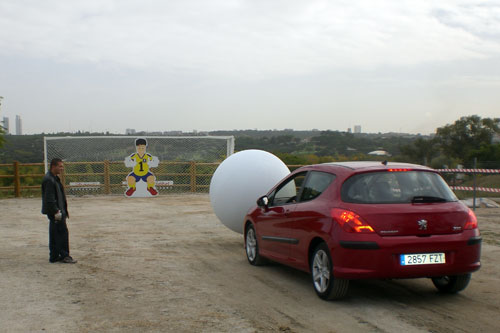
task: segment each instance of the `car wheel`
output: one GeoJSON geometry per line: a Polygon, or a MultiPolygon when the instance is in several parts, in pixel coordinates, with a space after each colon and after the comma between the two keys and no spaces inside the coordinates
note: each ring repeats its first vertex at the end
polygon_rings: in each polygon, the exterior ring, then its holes
{"type": "Polygon", "coordinates": [[[449,293],[456,293],[465,289],[469,283],[471,278],[471,273],[467,274],[450,276],[445,276],[432,278],[432,281],[435,286],[440,292],[449,293]]]}
{"type": "Polygon", "coordinates": [[[265,263],[265,259],[260,256],[258,244],[255,230],[252,224],[249,224],[246,229],[245,236],[245,246],[247,258],[250,264],[257,266],[261,265],[265,263]]]}
{"type": "Polygon", "coordinates": [[[334,278],[333,273],[333,266],[329,249],[324,242],[316,247],[313,253],[311,263],[311,273],[313,285],[316,292],[319,297],[325,300],[340,299],[346,296],[350,280],[334,278]]]}

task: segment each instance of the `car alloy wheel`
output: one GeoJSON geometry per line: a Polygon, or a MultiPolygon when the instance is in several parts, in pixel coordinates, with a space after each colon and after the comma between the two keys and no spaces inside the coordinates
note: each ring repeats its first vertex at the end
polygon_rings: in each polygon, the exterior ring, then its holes
{"type": "Polygon", "coordinates": [[[259,252],[259,248],[257,240],[256,232],[252,224],[249,223],[245,229],[245,248],[248,260],[250,264],[257,266],[264,264],[267,261],[262,257],[260,256],[259,252]]]}
{"type": "Polygon", "coordinates": [[[341,299],[347,295],[349,280],[336,278],[333,275],[333,265],[328,247],[325,243],[320,243],[313,252],[311,263],[311,272],[313,285],[316,292],[319,297],[325,300],[341,299]]]}
{"type": "Polygon", "coordinates": [[[253,227],[249,227],[247,231],[246,238],[246,251],[248,259],[251,262],[255,260],[257,248],[257,243],[254,230],[253,227]]]}
{"type": "Polygon", "coordinates": [[[320,293],[324,293],[328,288],[330,281],[330,269],[329,260],[327,255],[324,250],[319,249],[316,253],[313,260],[313,270],[312,270],[314,285],[315,289],[320,293]]]}

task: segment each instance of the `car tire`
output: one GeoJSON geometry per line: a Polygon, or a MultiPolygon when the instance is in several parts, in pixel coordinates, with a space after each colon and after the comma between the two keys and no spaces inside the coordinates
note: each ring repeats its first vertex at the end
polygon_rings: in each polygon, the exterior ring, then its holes
{"type": "Polygon", "coordinates": [[[312,281],[315,291],[320,298],[326,300],[334,300],[343,298],[347,295],[349,283],[349,280],[345,279],[334,278],[333,273],[333,265],[329,249],[325,243],[321,243],[315,248],[310,261],[310,265],[312,281]]]}
{"type": "Polygon", "coordinates": [[[245,231],[245,248],[248,261],[251,265],[258,266],[262,265],[267,261],[262,257],[260,256],[256,233],[253,225],[249,223],[245,231]]]}
{"type": "Polygon", "coordinates": [[[439,291],[445,293],[456,293],[465,289],[469,283],[471,278],[471,274],[469,272],[468,274],[449,276],[436,277],[432,278],[432,282],[439,291]]]}

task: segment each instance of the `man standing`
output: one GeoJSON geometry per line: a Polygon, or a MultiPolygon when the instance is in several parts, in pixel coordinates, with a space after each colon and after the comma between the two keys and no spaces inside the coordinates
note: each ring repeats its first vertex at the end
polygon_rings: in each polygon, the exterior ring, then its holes
{"type": "Polygon", "coordinates": [[[46,214],[49,220],[49,262],[77,263],[69,254],[69,240],[68,229],[66,224],[66,220],[69,216],[67,208],[67,203],[63,186],[58,176],[64,171],[63,161],[59,158],[53,158],[50,164],[50,170],[44,177],[42,183],[42,214],[46,214]]]}

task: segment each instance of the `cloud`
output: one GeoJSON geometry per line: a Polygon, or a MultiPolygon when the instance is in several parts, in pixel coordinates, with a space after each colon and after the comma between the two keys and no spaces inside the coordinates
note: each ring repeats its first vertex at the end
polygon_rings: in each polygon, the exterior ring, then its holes
{"type": "Polygon", "coordinates": [[[298,75],[347,68],[374,68],[378,66],[404,66],[424,63],[486,58],[500,51],[498,40],[498,7],[484,5],[464,6],[456,1],[334,1],[320,0],[302,1],[228,0],[208,1],[198,0],[164,1],[105,0],[71,1],[46,0],[42,1],[1,1],[0,6],[0,54],[6,55],[52,59],[59,62],[95,64],[101,66],[119,66],[157,71],[163,73],[182,72],[255,79],[298,75]]]}
{"type": "Polygon", "coordinates": [[[441,23],[452,28],[460,29],[481,39],[488,39],[496,43],[500,43],[500,4],[491,2],[480,2],[482,3],[470,4],[463,4],[456,6],[446,6],[442,8],[434,10],[432,13],[441,23]]]}

